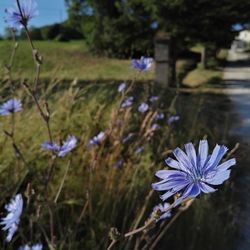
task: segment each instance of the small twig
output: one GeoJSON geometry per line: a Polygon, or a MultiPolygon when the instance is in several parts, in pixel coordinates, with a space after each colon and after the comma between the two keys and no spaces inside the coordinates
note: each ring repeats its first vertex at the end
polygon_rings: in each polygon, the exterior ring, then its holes
{"type": "Polygon", "coordinates": [[[79,217],[76,222],[77,224],[78,225],[79,225],[87,209],[89,202],[89,200],[87,200],[83,207],[83,208],[79,217]]]}
{"type": "MultiPolygon", "coordinates": [[[[108,247],[107,249],[109,250],[112,249],[112,248],[115,244],[116,243],[121,240],[137,234],[144,231],[145,230],[154,224],[155,224],[156,220],[155,218],[149,218],[151,219],[147,220],[145,224],[141,227],[133,230],[123,235],[122,235],[117,239],[113,239],[111,243],[108,247]]],[[[164,212],[164,213],[170,210],[174,207],[175,204],[174,203],[170,205],[164,212]]],[[[184,200],[183,202],[185,202],[184,200]]]]}
{"type": "Polygon", "coordinates": [[[111,250],[114,245],[116,244],[117,240],[113,240],[107,249],[107,250],[111,250]]]}
{"type": "Polygon", "coordinates": [[[59,197],[62,190],[63,186],[65,182],[66,177],[68,173],[71,162],[70,160],[69,160],[65,170],[64,175],[59,188],[56,196],[54,200],[54,204],[55,202],[56,204],[59,197]]]}
{"type": "MultiPolygon", "coordinates": [[[[146,210],[148,203],[154,192],[154,190],[151,190],[147,196],[145,200],[145,203],[136,222],[133,229],[137,228],[146,210]]],[[[132,240],[132,236],[129,240],[131,241],[132,240]]]]}
{"type": "Polygon", "coordinates": [[[155,248],[161,239],[165,234],[167,231],[173,224],[181,214],[189,208],[194,201],[194,199],[190,200],[189,200],[184,207],[180,207],[178,211],[170,221],[164,228],[154,241],[150,248],[146,248],[145,250],[148,249],[146,250],[151,250],[155,249],[155,248]]]}
{"type": "Polygon", "coordinates": [[[29,85],[25,82],[22,82],[23,85],[27,91],[31,96],[37,107],[39,111],[40,115],[45,123],[47,128],[48,133],[50,142],[53,142],[52,131],[51,133],[50,124],[50,112],[48,112],[48,104],[46,104],[46,115],[45,113],[41,107],[37,98],[32,90],[29,85]]]}
{"type": "Polygon", "coordinates": [[[233,149],[231,150],[230,151],[227,155],[225,159],[225,161],[229,159],[238,149],[240,147],[240,143],[236,143],[233,149]]]}
{"type": "Polygon", "coordinates": [[[50,229],[50,240],[53,247],[54,245],[54,219],[52,210],[50,206],[50,204],[48,204],[49,217],[50,229]]]}
{"type": "Polygon", "coordinates": [[[55,166],[55,161],[56,157],[52,157],[54,158],[51,158],[49,169],[47,178],[46,182],[45,189],[46,190],[48,191],[48,187],[53,175],[54,170],[55,166]]]}
{"type": "Polygon", "coordinates": [[[11,132],[6,131],[4,130],[5,135],[9,137],[11,139],[13,148],[16,156],[18,157],[16,158],[20,158],[27,166],[27,163],[24,156],[23,155],[21,151],[16,144],[14,138],[14,134],[11,132]]]}

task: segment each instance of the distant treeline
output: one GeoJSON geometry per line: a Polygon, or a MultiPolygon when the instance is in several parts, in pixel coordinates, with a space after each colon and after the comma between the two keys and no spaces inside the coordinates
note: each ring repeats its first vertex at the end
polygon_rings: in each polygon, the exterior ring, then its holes
{"type": "Polygon", "coordinates": [[[65,0],[69,17],[68,24],[76,29],[84,35],[87,43],[94,52],[114,57],[128,57],[140,53],[149,55],[152,54],[154,37],[157,32],[162,31],[167,33],[174,38],[176,51],[179,51],[198,43],[211,50],[214,55],[220,47],[229,46],[236,34],[232,27],[236,24],[244,25],[250,21],[250,0],[225,0],[221,1],[205,0],[118,0],[65,0]]]}
{"type": "MultiPolygon", "coordinates": [[[[40,28],[31,28],[31,38],[37,40],[49,40],[66,41],[78,39],[84,39],[90,50],[94,53],[117,58],[126,58],[141,55],[152,55],[154,46],[154,38],[157,33],[166,33],[173,38],[176,52],[181,53],[195,44],[201,44],[204,48],[204,56],[211,55],[214,57],[220,48],[229,46],[233,40],[237,33],[233,28],[235,24],[243,28],[250,23],[250,0],[225,0],[221,1],[201,0],[125,0],[65,0],[68,13],[68,20],[62,23],[47,26],[40,28]]],[[[20,38],[26,37],[24,32],[20,32],[20,38]]]]}
{"type": "MultiPolygon", "coordinates": [[[[75,28],[68,25],[66,21],[62,23],[57,23],[39,28],[34,27],[30,27],[30,29],[29,29],[32,40],[47,40],[66,41],[82,39],[84,38],[83,34],[77,30],[75,28]]],[[[21,32],[16,34],[19,38],[20,39],[26,39],[26,35],[24,30],[21,30],[21,32]]],[[[12,36],[9,30],[6,29],[5,36],[5,38],[10,39],[12,36]]]]}

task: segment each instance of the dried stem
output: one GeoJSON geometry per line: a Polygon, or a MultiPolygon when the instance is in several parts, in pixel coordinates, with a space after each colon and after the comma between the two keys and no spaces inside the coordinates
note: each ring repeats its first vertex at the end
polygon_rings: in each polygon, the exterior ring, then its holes
{"type": "Polygon", "coordinates": [[[7,136],[11,139],[13,148],[16,156],[18,157],[16,158],[20,158],[25,164],[26,165],[28,165],[26,160],[21,151],[15,142],[14,135],[13,133],[9,133],[8,131],[4,131],[5,135],[7,136]]]}
{"type": "MultiPolygon", "coordinates": [[[[146,222],[143,226],[126,233],[123,235],[122,235],[117,239],[113,239],[111,243],[108,247],[107,250],[113,249],[111,248],[119,241],[123,239],[125,239],[132,236],[144,231],[145,230],[151,226],[156,223],[156,219],[154,218],[150,218],[150,219],[146,221],[146,222]]],[[[164,212],[164,213],[174,208],[175,203],[172,203],[164,212]]],[[[191,200],[187,199],[182,202],[185,202],[189,201],[191,200]]]]}
{"type": "Polygon", "coordinates": [[[26,82],[24,82],[22,83],[25,88],[31,96],[35,103],[44,122],[45,122],[49,137],[50,142],[53,142],[52,131],[51,133],[50,124],[50,112],[48,112],[48,105],[46,102],[46,107],[47,111],[45,115],[45,113],[41,107],[37,98],[34,92],[26,82]]]}
{"type": "Polygon", "coordinates": [[[68,173],[71,162],[70,160],[69,160],[65,170],[64,175],[61,182],[59,189],[56,196],[54,200],[54,204],[55,202],[56,204],[59,197],[62,190],[63,186],[65,182],[66,177],[68,173]]]}
{"type": "Polygon", "coordinates": [[[143,247],[143,250],[152,250],[156,248],[157,245],[162,238],[166,233],[169,228],[170,228],[180,215],[190,207],[194,201],[194,199],[190,200],[189,200],[184,207],[180,207],[178,211],[169,222],[163,229],[160,233],[156,238],[150,248],[146,247],[145,249],[143,247]]]}
{"type": "Polygon", "coordinates": [[[229,159],[238,149],[240,147],[240,143],[236,143],[233,149],[231,150],[230,151],[227,155],[225,159],[225,161],[229,159]]]}

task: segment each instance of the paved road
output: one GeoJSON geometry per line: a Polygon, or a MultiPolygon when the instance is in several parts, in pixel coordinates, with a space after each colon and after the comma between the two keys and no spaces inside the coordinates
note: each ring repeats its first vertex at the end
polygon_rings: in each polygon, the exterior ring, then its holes
{"type": "Polygon", "coordinates": [[[238,241],[237,250],[250,250],[250,55],[243,53],[236,53],[230,50],[228,57],[228,64],[224,71],[223,83],[228,90],[232,90],[228,95],[231,100],[238,118],[238,121],[234,127],[230,132],[232,137],[237,137],[241,141],[240,156],[238,170],[239,174],[237,187],[240,191],[239,193],[241,197],[241,211],[238,216],[240,228],[240,232],[242,236],[238,241]],[[240,94],[238,95],[233,95],[236,89],[240,94]]]}
{"type": "Polygon", "coordinates": [[[249,87],[250,89],[250,54],[244,53],[237,53],[231,50],[228,55],[228,64],[224,71],[224,75],[223,78],[225,81],[225,83],[231,87],[235,87],[239,88],[244,87],[249,87]],[[235,79],[236,80],[238,81],[236,83],[235,79]]]}

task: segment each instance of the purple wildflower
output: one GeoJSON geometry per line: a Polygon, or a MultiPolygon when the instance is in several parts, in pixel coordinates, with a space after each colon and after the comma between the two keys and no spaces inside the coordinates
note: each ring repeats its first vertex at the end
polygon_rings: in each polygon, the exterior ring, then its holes
{"type": "Polygon", "coordinates": [[[115,168],[121,168],[123,164],[123,160],[122,159],[118,160],[115,164],[115,168]]]}
{"type": "Polygon", "coordinates": [[[185,144],[186,154],[180,148],[176,148],[173,153],[176,158],[176,160],[169,157],[165,161],[168,166],[177,169],[175,170],[161,170],[156,172],[156,176],[163,180],[159,182],[152,184],[152,189],[159,191],[165,191],[167,192],[159,197],[164,201],[177,193],[180,193],[180,197],[175,201],[175,206],[181,203],[185,198],[194,198],[201,193],[208,193],[217,191],[210,185],[220,185],[230,177],[230,167],[236,164],[236,160],[234,158],[219,164],[228,149],[224,146],[216,145],[211,155],[208,155],[208,144],[207,140],[201,140],[199,144],[198,154],[196,155],[195,149],[192,143],[185,144]]]}
{"type": "Polygon", "coordinates": [[[124,91],[126,87],[126,83],[124,82],[122,83],[118,86],[118,92],[123,92],[124,91]]]}
{"type": "Polygon", "coordinates": [[[23,209],[23,201],[22,196],[21,194],[17,194],[14,198],[12,198],[9,204],[5,205],[5,208],[8,212],[7,216],[1,220],[0,225],[4,225],[3,230],[8,232],[7,236],[6,241],[9,242],[12,240],[13,236],[17,229],[20,221],[20,217],[23,209]]]}
{"type": "Polygon", "coordinates": [[[101,131],[98,135],[94,136],[91,140],[90,138],[89,145],[89,146],[98,145],[102,142],[100,141],[103,141],[105,137],[105,133],[101,131]]]}
{"type": "Polygon", "coordinates": [[[154,123],[153,125],[152,123],[151,130],[154,131],[160,128],[160,126],[158,124],[154,123]]]}
{"type": "Polygon", "coordinates": [[[159,204],[153,208],[153,213],[152,211],[151,217],[155,217],[157,220],[158,221],[163,220],[167,218],[171,217],[171,211],[169,209],[170,204],[169,203],[165,203],[163,204],[159,204]]]}
{"type": "Polygon", "coordinates": [[[144,147],[137,147],[135,151],[135,155],[136,153],[137,155],[142,153],[144,151],[144,147]]]}
{"type": "Polygon", "coordinates": [[[18,250],[42,250],[43,249],[43,245],[39,243],[37,244],[32,245],[34,246],[29,246],[27,245],[19,247],[18,250]]]}
{"type": "Polygon", "coordinates": [[[132,105],[134,100],[134,97],[131,96],[129,97],[122,102],[121,104],[121,108],[126,108],[132,105]]]}
{"type": "Polygon", "coordinates": [[[169,116],[168,123],[170,125],[175,122],[179,121],[180,117],[181,116],[175,115],[174,115],[170,117],[169,116]]]}
{"type": "Polygon", "coordinates": [[[68,136],[67,140],[63,142],[62,146],[61,146],[59,151],[57,155],[59,156],[57,157],[63,157],[75,148],[77,143],[77,140],[75,136],[68,136]]]}
{"type": "Polygon", "coordinates": [[[133,133],[129,133],[126,137],[123,138],[122,142],[125,143],[131,139],[134,135],[133,133]]]}
{"type": "Polygon", "coordinates": [[[135,59],[132,59],[131,63],[133,68],[136,70],[142,71],[146,71],[150,69],[153,63],[153,59],[151,58],[147,58],[142,56],[139,60],[135,59]]]}
{"type": "Polygon", "coordinates": [[[52,151],[57,154],[59,152],[60,148],[56,143],[48,141],[45,142],[41,145],[42,149],[52,151]]]}
{"type": "Polygon", "coordinates": [[[154,102],[158,100],[159,99],[158,96],[151,96],[149,99],[150,102],[154,102]]]}
{"type": "Polygon", "coordinates": [[[4,116],[21,111],[22,107],[21,101],[14,98],[12,99],[11,99],[7,101],[0,106],[0,115],[4,116]]]}
{"type": "Polygon", "coordinates": [[[164,119],[165,116],[164,113],[158,112],[155,117],[155,121],[161,120],[164,119]]]}
{"type": "Polygon", "coordinates": [[[7,8],[5,11],[7,15],[5,19],[6,23],[12,28],[16,29],[21,28],[24,26],[27,26],[29,21],[33,18],[37,16],[39,13],[38,14],[37,3],[33,0],[20,0],[20,1],[21,14],[18,6],[7,8]]]}
{"type": "Polygon", "coordinates": [[[60,146],[57,144],[56,143],[47,141],[45,142],[41,145],[42,149],[51,151],[59,157],[63,157],[75,148],[77,143],[77,140],[75,136],[68,136],[67,140],[63,142],[64,143],[60,146]]]}
{"type": "Polygon", "coordinates": [[[142,113],[146,113],[144,112],[148,111],[149,107],[150,106],[146,103],[141,103],[139,107],[138,106],[138,111],[142,113]]]}

